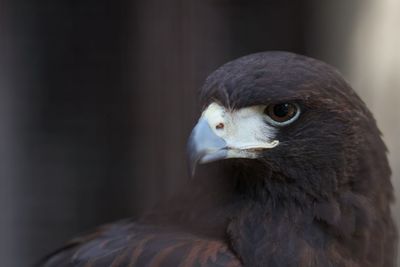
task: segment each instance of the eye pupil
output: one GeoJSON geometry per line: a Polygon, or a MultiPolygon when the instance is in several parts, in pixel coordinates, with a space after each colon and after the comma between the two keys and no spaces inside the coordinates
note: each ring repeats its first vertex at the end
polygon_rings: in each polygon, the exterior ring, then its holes
{"type": "Polygon", "coordinates": [[[299,110],[297,104],[287,103],[280,103],[278,104],[271,104],[267,106],[264,112],[269,118],[270,120],[273,124],[282,125],[289,123],[297,118],[299,110]]]}
{"type": "Polygon", "coordinates": [[[273,109],[275,116],[280,117],[284,117],[288,115],[289,111],[289,104],[285,103],[286,104],[281,104],[275,105],[273,109]]]}

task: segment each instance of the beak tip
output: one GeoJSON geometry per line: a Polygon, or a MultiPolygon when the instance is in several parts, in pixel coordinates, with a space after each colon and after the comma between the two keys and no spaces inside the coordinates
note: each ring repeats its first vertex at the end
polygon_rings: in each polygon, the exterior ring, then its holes
{"type": "Polygon", "coordinates": [[[189,164],[189,168],[188,169],[190,178],[194,178],[196,172],[197,162],[198,161],[194,161],[190,160],[188,166],[189,164]]]}

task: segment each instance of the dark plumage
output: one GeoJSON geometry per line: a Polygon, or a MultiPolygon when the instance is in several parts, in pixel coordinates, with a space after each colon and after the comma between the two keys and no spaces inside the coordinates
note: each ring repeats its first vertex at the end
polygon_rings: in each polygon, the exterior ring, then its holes
{"type": "Polygon", "coordinates": [[[103,227],[93,234],[73,241],[44,260],[41,266],[284,266],[323,266],[386,267],[395,266],[397,235],[390,211],[390,205],[393,201],[393,191],[390,179],[390,170],[386,156],[386,149],[371,113],[338,72],[326,64],[310,58],[286,52],[267,52],[246,56],[225,64],[208,77],[201,91],[201,104],[205,110],[214,101],[233,113],[242,108],[273,103],[295,103],[302,111],[297,120],[287,125],[274,128],[275,137],[280,144],[270,149],[247,150],[258,158],[234,158],[205,165],[198,168],[195,179],[177,197],[163,204],[136,222],[127,221],[103,227]]]}

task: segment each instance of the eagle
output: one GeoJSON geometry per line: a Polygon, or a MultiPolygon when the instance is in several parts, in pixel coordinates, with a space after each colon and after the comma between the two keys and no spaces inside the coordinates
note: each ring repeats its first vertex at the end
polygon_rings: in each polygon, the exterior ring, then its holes
{"type": "Polygon", "coordinates": [[[187,149],[190,168],[189,176],[193,176],[177,195],[163,202],[137,220],[130,219],[103,226],[88,234],[74,239],[42,260],[38,266],[51,267],[84,266],[88,267],[109,266],[144,266],[215,267],[219,266],[282,267],[290,266],[303,267],[326,266],[357,267],[390,267],[396,265],[397,233],[390,209],[394,199],[386,148],[372,114],[337,70],[322,61],[289,52],[270,51],[248,55],[226,63],[210,74],[199,92],[201,115],[189,137],[187,149]]]}

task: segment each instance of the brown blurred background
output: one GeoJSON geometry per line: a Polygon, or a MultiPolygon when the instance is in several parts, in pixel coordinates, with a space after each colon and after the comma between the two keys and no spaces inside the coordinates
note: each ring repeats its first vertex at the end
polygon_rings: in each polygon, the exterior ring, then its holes
{"type": "MultiPolygon", "coordinates": [[[[0,266],[27,266],[74,235],[103,223],[138,214],[161,198],[172,193],[179,183],[186,178],[185,141],[197,117],[196,92],[207,75],[224,62],[249,53],[268,50],[287,50],[319,58],[337,67],[351,83],[375,114],[390,151],[390,157],[397,194],[400,199],[400,114],[397,108],[400,100],[400,0],[263,1],[259,0],[139,0],[135,1],[63,0],[0,0],[0,257],[0,266]]],[[[400,222],[399,205],[393,211],[400,222]]]]}

